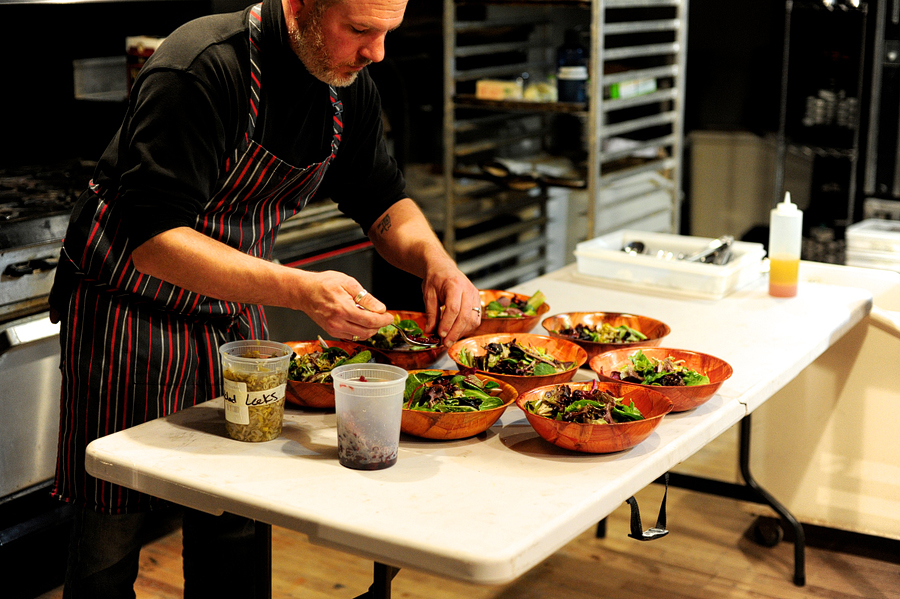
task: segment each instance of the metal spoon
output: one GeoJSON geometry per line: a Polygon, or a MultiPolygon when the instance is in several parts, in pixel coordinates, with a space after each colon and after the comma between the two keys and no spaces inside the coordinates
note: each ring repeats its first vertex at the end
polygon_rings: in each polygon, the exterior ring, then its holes
{"type": "MultiPolygon", "coordinates": [[[[431,348],[437,347],[440,343],[440,339],[434,342],[424,341],[421,338],[409,336],[402,328],[391,322],[390,326],[393,326],[398,332],[403,340],[409,345],[418,347],[431,348]]],[[[368,311],[372,311],[366,307],[359,304],[356,304],[358,308],[368,311]]],[[[429,336],[428,339],[435,338],[434,336],[429,336]]]]}

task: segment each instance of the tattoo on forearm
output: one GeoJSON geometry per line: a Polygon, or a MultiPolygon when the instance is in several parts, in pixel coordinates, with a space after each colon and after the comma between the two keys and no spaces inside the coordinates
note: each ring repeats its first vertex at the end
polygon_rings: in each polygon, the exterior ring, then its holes
{"type": "Polygon", "coordinates": [[[383,219],[378,223],[378,230],[380,234],[385,234],[391,227],[391,222],[390,215],[385,215],[383,219]]]}

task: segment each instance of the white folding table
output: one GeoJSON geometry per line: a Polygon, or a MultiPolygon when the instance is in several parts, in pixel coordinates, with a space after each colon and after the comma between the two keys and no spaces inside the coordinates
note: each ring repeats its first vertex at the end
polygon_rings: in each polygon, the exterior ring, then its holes
{"type": "MultiPolygon", "coordinates": [[[[397,465],[381,471],[354,471],[338,465],[334,412],[287,410],[283,434],[274,441],[256,444],[233,441],[226,435],[221,398],[94,441],[87,449],[87,469],[92,475],[215,515],[226,511],[257,520],[263,537],[262,560],[267,565],[266,535],[273,524],[304,533],[311,542],[374,560],[376,579],[369,596],[390,597],[390,578],[402,566],[475,583],[502,584],[518,577],[608,515],[622,503],[748,415],[868,314],[872,305],[871,292],[851,286],[854,269],[846,269],[846,285],[815,283],[817,269],[841,267],[802,263],[799,296],[785,300],[767,296],[765,277],[717,301],[618,288],[579,276],[573,265],[512,288],[519,293],[544,292],[552,314],[573,311],[631,312],[664,320],[673,329],[662,346],[695,350],[722,357],[734,367],[734,374],[708,403],[688,412],[667,415],[653,434],[633,449],[606,455],[580,454],[559,449],[538,437],[517,407],[510,407],[494,427],[471,439],[440,442],[403,436],[397,465]]],[[[446,356],[435,367],[454,368],[446,356]]],[[[578,379],[591,378],[592,372],[581,370],[578,379]]]]}

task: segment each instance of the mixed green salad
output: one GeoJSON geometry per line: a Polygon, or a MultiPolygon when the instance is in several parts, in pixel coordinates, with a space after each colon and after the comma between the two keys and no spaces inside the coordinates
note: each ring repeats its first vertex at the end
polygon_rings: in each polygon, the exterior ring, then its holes
{"type": "Polygon", "coordinates": [[[320,383],[332,383],[331,371],[336,367],[345,364],[372,362],[372,355],[370,351],[366,350],[359,351],[352,354],[340,347],[329,347],[325,341],[319,336],[318,341],[322,349],[301,355],[293,354],[290,363],[288,373],[288,380],[303,382],[320,383]]]}
{"type": "Polygon", "coordinates": [[[659,386],[694,386],[710,383],[708,376],[686,367],[683,360],[675,360],[668,356],[661,360],[656,358],[647,356],[640,350],[615,367],[610,375],[611,378],[629,382],[659,386]]]}
{"type": "Polygon", "coordinates": [[[556,420],[584,424],[610,424],[641,420],[645,418],[633,401],[626,405],[623,400],[599,388],[596,380],[589,389],[580,389],[564,384],[546,392],[540,399],[525,402],[526,409],[531,413],[556,420]]]}
{"type": "Polygon", "coordinates": [[[494,381],[482,381],[471,371],[464,370],[453,374],[446,374],[440,371],[423,371],[410,374],[407,379],[404,395],[404,404],[408,409],[435,412],[460,412],[483,411],[502,406],[503,402],[499,395],[501,391],[500,385],[494,381]]]}
{"type": "Polygon", "coordinates": [[[534,295],[525,300],[504,296],[490,302],[485,306],[483,316],[486,318],[518,318],[536,315],[538,309],[545,301],[545,297],[541,291],[537,291],[534,295]]]}
{"type": "Polygon", "coordinates": [[[377,333],[367,340],[362,340],[358,342],[380,349],[392,350],[397,349],[414,351],[419,350],[427,350],[430,348],[410,345],[402,337],[396,327],[402,328],[410,338],[424,342],[436,343],[441,340],[435,336],[424,333],[418,323],[410,319],[401,319],[399,315],[394,314],[394,326],[390,325],[380,328],[377,333]]]}
{"type": "Polygon", "coordinates": [[[465,348],[460,351],[459,361],[462,365],[486,372],[502,374],[525,376],[541,376],[554,374],[570,370],[576,366],[574,361],[565,362],[556,359],[545,350],[519,343],[514,339],[508,343],[495,342],[484,345],[485,355],[475,355],[465,348]]]}
{"type": "Polygon", "coordinates": [[[603,323],[598,327],[579,323],[574,327],[561,329],[556,332],[560,335],[570,337],[576,340],[603,343],[631,343],[646,340],[647,336],[640,332],[626,325],[613,326],[608,323],[603,323]]]}

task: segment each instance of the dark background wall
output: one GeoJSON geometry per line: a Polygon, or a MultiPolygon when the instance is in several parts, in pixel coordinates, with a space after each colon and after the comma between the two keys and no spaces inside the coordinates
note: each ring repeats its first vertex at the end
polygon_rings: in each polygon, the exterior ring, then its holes
{"type": "MultiPolygon", "coordinates": [[[[0,114],[5,115],[2,127],[6,143],[0,145],[0,164],[15,162],[40,162],[61,158],[97,159],[117,126],[125,107],[118,103],[74,100],[72,66],[73,59],[111,56],[123,53],[126,35],[166,35],[177,26],[200,15],[245,7],[247,0],[167,0],[154,2],[100,2],[61,4],[0,4],[0,19],[5,25],[0,41],[0,57],[4,66],[4,93],[0,95],[0,114]]],[[[685,129],[744,129],[762,133],[777,130],[784,6],[784,0],[757,0],[753,2],[723,2],[719,0],[690,0],[685,129]]],[[[401,160],[413,156],[415,162],[440,162],[442,77],[441,2],[434,0],[411,0],[403,27],[388,37],[388,61],[372,67],[373,76],[380,81],[386,106],[396,107],[396,126],[414,132],[396,149],[401,160]]]]}
{"type": "Polygon", "coordinates": [[[751,2],[741,2],[714,0],[690,0],[689,10],[685,118],[685,130],[746,130],[761,134],[777,131],[781,80],[782,47],[784,36],[785,0],[755,0],[751,2]]]}

